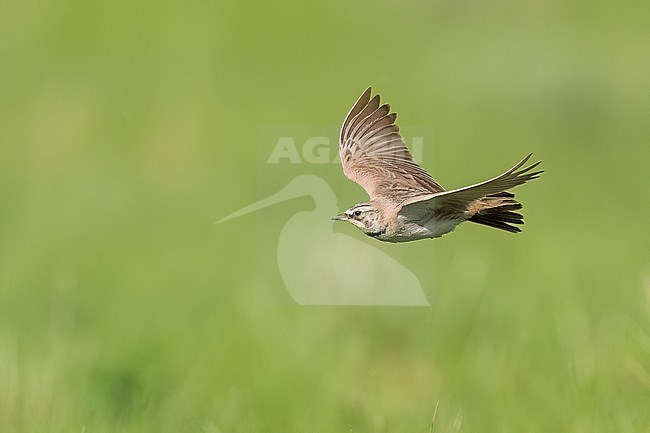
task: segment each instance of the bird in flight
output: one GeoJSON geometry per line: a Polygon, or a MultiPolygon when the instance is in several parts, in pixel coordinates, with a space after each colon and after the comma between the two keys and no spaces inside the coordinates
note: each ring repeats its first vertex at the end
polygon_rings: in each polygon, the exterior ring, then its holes
{"type": "Polygon", "coordinates": [[[523,224],[523,215],[516,212],[523,207],[508,190],[538,177],[543,171],[532,171],[541,161],[524,167],[532,153],[506,172],[489,180],[471,186],[450,190],[446,190],[432,178],[430,174],[413,161],[396,124],[397,113],[391,113],[389,104],[380,104],[380,98],[378,94],[371,98],[370,86],[363,93],[352,107],[342,125],[339,143],[339,154],[345,176],[363,187],[370,197],[369,201],[355,205],[331,219],[351,223],[369,236],[386,242],[405,242],[428,238],[437,238],[452,231],[461,223],[469,221],[515,233],[522,230],[515,225],[523,224]]]}

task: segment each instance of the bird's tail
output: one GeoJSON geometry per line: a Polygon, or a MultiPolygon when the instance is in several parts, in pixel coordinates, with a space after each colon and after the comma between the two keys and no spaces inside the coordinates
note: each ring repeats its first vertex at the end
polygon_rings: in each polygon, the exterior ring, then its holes
{"type": "Polygon", "coordinates": [[[523,219],[523,215],[514,211],[523,208],[522,204],[518,202],[514,199],[515,195],[506,191],[499,193],[486,196],[472,203],[468,209],[471,215],[469,221],[500,229],[514,233],[521,232],[520,228],[511,224],[516,224],[520,225],[524,224],[523,219]]]}

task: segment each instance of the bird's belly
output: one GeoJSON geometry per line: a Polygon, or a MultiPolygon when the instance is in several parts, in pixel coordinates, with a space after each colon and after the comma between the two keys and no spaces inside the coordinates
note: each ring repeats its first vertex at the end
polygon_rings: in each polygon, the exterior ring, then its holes
{"type": "MultiPolygon", "coordinates": [[[[386,239],[381,239],[393,242],[405,242],[428,238],[437,238],[454,230],[456,226],[466,220],[462,218],[434,218],[424,221],[410,221],[405,219],[399,222],[400,230],[390,235],[388,233],[385,235],[386,239]]],[[[398,220],[404,217],[398,216],[398,220]]]]}
{"type": "Polygon", "coordinates": [[[432,233],[433,237],[439,237],[452,231],[464,220],[459,218],[453,219],[434,219],[428,224],[424,226],[432,233]]]}

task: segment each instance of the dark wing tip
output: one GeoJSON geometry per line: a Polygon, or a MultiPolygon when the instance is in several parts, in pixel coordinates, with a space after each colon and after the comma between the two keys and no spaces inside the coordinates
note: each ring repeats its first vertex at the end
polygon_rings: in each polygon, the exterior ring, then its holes
{"type": "Polygon", "coordinates": [[[368,87],[359,97],[356,102],[353,106],[351,110],[352,111],[356,108],[362,106],[366,106],[369,102],[371,99],[371,95],[372,87],[368,87]]]}
{"type": "Polygon", "coordinates": [[[340,143],[341,144],[343,143],[344,133],[352,118],[357,114],[365,107],[367,106],[371,98],[370,98],[372,87],[369,86],[358,98],[354,104],[350,109],[347,114],[343,122],[339,137],[340,143]]]}

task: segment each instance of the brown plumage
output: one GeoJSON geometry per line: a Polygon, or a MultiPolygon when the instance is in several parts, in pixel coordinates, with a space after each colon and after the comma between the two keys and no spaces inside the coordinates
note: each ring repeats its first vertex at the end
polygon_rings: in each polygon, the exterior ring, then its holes
{"type": "Polygon", "coordinates": [[[513,211],[521,209],[523,206],[514,199],[514,194],[506,192],[491,195],[472,202],[468,208],[470,215],[469,221],[504,230],[515,233],[521,231],[521,229],[510,224],[524,224],[522,214],[514,212],[513,211]]]}
{"type": "Polygon", "coordinates": [[[451,231],[461,222],[470,221],[512,232],[521,231],[514,224],[523,224],[523,216],[513,211],[523,208],[507,190],[538,177],[541,171],[532,171],[541,161],[522,169],[532,154],[501,175],[484,182],[462,188],[447,191],[413,160],[395,123],[397,115],[391,112],[388,104],[381,105],[379,95],[372,97],[370,87],[359,98],[345,118],[340,135],[339,153],[345,175],[363,187],[370,197],[370,201],[356,205],[333,219],[348,221],[370,236],[389,242],[400,242],[426,238],[439,237],[451,231]]]}

